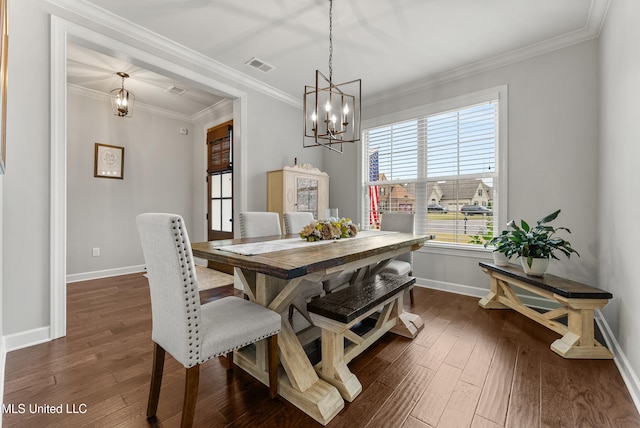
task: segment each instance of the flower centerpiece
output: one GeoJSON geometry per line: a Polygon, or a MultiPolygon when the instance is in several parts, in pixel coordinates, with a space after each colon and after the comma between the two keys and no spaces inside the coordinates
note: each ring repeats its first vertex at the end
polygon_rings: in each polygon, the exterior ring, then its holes
{"type": "Polygon", "coordinates": [[[315,221],[304,227],[299,233],[300,237],[310,242],[322,240],[327,240],[354,237],[357,233],[357,228],[355,224],[353,224],[349,218],[343,218],[337,219],[332,217],[328,220],[315,221]]]}

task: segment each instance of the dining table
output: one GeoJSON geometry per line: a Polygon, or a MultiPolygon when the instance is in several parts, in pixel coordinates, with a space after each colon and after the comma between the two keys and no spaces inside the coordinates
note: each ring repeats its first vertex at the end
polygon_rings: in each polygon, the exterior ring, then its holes
{"type": "MultiPolygon", "coordinates": [[[[427,235],[373,230],[360,232],[354,237],[332,240],[309,242],[295,235],[232,239],[193,243],[192,250],[195,257],[233,266],[235,276],[242,285],[245,294],[252,301],[281,314],[282,325],[278,340],[281,367],[278,374],[278,394],[323,425],[328,423],[345,407],[345,401],[336,387],[319,376],[317,363],[313,364],[303,347],[320,337],[319,329],[311,324],[302,330],[294,327],[293,322],[288,315],[289,306],[293,305],[300,310],[306,319],[311,320],[305,312],[304,290],[315,283],[336,277],[344,272],[355,272],[351,281],[362,280],[376,274],[391,260],[398,255],[421,248],[433,236],[427,235]]],[[[235,352],[233,362],[263,383],[268,385],[268,367],[266,346],[263,341],[235,352]]],[[[391,332],[413,339],[424,325],[420,317],[405,310],[401,304],[394,315],[396,325],[391,332]]]]}

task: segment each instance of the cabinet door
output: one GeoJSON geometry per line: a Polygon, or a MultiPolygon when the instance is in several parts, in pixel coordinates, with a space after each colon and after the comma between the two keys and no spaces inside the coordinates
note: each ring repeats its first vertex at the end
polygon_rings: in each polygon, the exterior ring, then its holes
{"type": "Polygon", "coordinates": [[[301,212],[311,212],[316,220],[318,219],[318,180],[312,177],[298,176],[296,178],[296,194],[297,206],[296,211],[301,212]]]}

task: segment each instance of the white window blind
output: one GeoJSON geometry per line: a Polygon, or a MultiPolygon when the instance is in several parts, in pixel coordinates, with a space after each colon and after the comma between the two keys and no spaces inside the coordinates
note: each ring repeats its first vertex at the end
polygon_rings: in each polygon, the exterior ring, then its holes
{"type": "Polygon", "coordinates": [[[436,234],[436,241],[465,245],[478,243],[478,236],[487,236],[493,229],[498,200],[496,187],[498,183],[499,100],[492,98],[483,102],[454,109],[421,116],[365,130],[363,138],[364,178],[364,223],[375,229],[385,212],[414,212],[416,232],[436,234]]]}

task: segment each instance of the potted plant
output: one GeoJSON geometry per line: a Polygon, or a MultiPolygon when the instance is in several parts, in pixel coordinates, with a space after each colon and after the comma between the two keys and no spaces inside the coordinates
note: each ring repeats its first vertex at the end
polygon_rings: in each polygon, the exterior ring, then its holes
{"type": "Polygon", "coordinates": [[[484,245],[485,248],[491,247],[493,248],[492,253],[494,264],[501,266],[507,266],[509,263],[509,258],[507,258],[505,254],[508,248],[507,247],[510,242],[508,238],[508,231],[502,231],[500,235],[494,236],[494,232],[493,221],[487,220],[486,223],[486,229],[477,235],[470,235],[469,243],[472,244],[484,245]]]}
{"type": "Polygon", "coordinates": [[[563,227],[554,227],[547,224],[556,219],[561,210],[558,210],[537,221],[536,226],[531,227],[522,219],[519,226],[512,220],[508,225],[511,229],[507,234],[509,241],[508,245],[505,249],[505,254],[508,258],[515,254],[520,258],[521,264],[525,273],[532,275],[542,276],[546,271],[550,257],[559,260],[555,253],[559,252],[569,257],[573,253],[579,256],[578,252],[572,248],[570,243],[564,239],[555,235],[559,231],[563,230],[570,234],[570,229],[563,227]]]}
{"type": "Polygon", "coordinates": [[[514,252],[509,250],[512,248],[512,243],[510,236],[511,231],[507,230],[503,230],[499,235],[494,236],[488,241],[484,243],[484,247],[492,246],[493,248],[492,254],[493,258],[495,264],[499,266],[505,266],[509,265],[510,259],[514,252]],[[512,253],[508,256],[506,255],[508,252],[512,253]]]}
{"type": "Polygon", "coordinates": [[[502,231],[500,235],[494,236],[494,232],[493,221],[487,220],[486,223],[486,229],[477,235],[470,235],[469,243],[472,244],[484,245],[485,248],[491,247],[493,248],[492,253],[494,264],[501,266],[507,266],[510,261],[505,254],[508,248],[507,247],[510,242],[508,238],[508,231],[502,231]]]}

